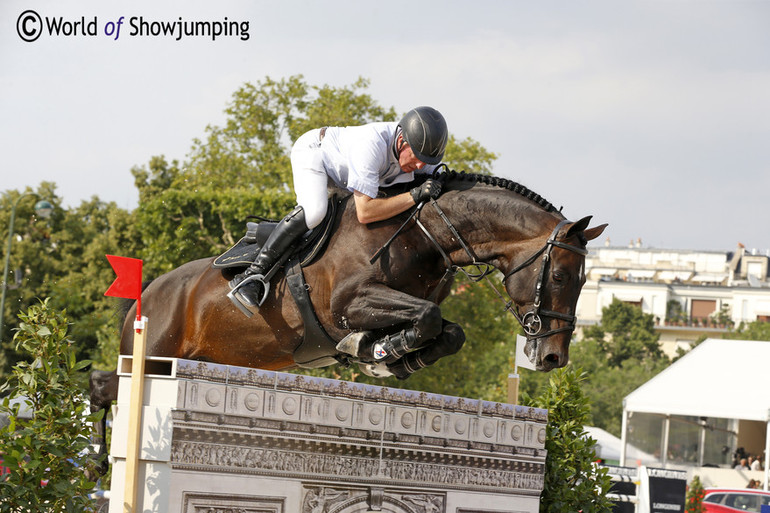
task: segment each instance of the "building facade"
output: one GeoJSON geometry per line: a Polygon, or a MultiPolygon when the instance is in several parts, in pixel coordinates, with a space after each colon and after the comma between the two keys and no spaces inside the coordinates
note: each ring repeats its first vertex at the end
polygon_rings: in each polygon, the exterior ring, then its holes
{"type": "Polygon", "coordinates": [[[638,306],[646,313],[653,314],[664,352],[673,356],[679,347],[686,349],[702,335],[716,337],[741,323],[760,321],[770,322],[770,280],[768,274],[770,251],[748,250],[740,244],[734,252],[677,250],[645,248],[638,242],[627,247],[613,247],[608,244],[600,248],[592,248],[586,259],[586,280],[577,308],[578,326],[594,325],[600,321],[602,310],[616,299],[638,306]]]}

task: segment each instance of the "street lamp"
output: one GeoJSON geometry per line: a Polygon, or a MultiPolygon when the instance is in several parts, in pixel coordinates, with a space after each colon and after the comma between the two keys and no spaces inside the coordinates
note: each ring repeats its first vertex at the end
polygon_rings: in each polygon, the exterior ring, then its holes
{"type": "MultiPolygon", "coordinates": [[[[10,256],[13,237],[16,209],[21,199],[27,196],[32,196],[39,197],[36,193],[28,192],[19,196],[13,205],[11,212],[9,227],[9,231],[6,249],[4,269],[2,281],[2,292],[0,298],[0,342],[2,340],[4,322],[4,308],[7,286],[7,278],[10,260],[10,256]]],[[[44,218],[48,218],[51,214],[53,210],[53,205],[49,202],[45,200],[40,200],[35,205],[35,210],[38,216],[44,218]]]]}

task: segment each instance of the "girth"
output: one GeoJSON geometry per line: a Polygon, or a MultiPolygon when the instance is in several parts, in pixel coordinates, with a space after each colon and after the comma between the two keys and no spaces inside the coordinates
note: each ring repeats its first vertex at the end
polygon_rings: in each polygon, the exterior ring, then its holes
{"type": "Polygon", "coordinates": [[[302,342],[294,352],[294,360],[300,367],[311,368],[323,367],[339,362],[332,356],[337,353],[336,348],[337,342],[331,338],[321,324],[316,314],[309,295],[309,287],[305,281],[299,257],[295,255],[289,259],[286,269],[286,281],[300,313],[304,324],[304,337],[302,342]]]}

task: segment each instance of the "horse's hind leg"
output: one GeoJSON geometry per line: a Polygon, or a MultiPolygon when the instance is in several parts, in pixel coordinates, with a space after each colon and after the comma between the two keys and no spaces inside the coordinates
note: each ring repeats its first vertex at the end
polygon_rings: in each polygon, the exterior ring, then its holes
{"type": "Polygon", "coordinates": [[[112,401],[117,400],[118,390],[118,377],[116,371],[103,371],[95,370],[91,372],[89,380],[90,388],[90,408],[92,413],[105,410],[101,420],[96,423],[95,430],[92,441],[93,445],[97,447],[97,452],[96,456],[98,464],[97,470],[104,476],[110,466],[107,458],[106,435],[106,417],[108,409],[111,407],[112,401]]]}
{"type": "Polygon", "coordinates": [[[433,340],[428,342],[424,347],[418,350],[407,354],[394,363],[387,365],[388,370],[400,379],[405,379],[418,370],[433,364],[441,358],[458,352],[464,344],[465,339],[465,335],[461,327],[457,324],[444,320],[442,333],[433,340]]]}

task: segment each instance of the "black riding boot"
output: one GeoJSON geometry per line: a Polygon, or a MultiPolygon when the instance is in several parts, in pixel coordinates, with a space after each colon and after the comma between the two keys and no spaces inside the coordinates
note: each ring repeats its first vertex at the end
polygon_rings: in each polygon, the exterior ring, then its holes
{"type": "Polygon", "coordinates": [[[242,273],[235,276],[229,283],[231,289],[237,289],[235,295],[245,304],[252,307],[257,307],[261,305],[267,288],[264,277],[280,258],[298,238],[308,231],[302,206],[298,206],[280,221],[268,238],[255,259],[254,263],[242,273]],[[240,287],[237,286],[250,276],[256,277],[240,287]]]}

